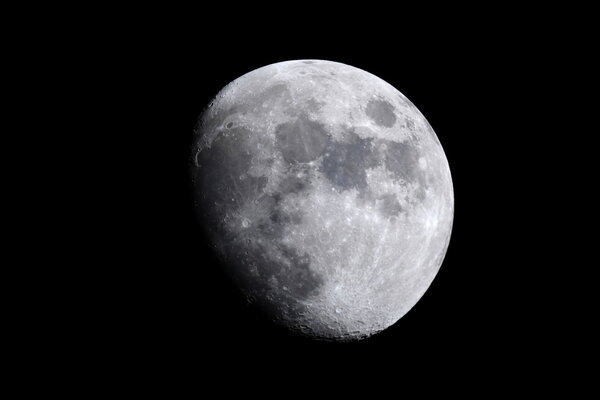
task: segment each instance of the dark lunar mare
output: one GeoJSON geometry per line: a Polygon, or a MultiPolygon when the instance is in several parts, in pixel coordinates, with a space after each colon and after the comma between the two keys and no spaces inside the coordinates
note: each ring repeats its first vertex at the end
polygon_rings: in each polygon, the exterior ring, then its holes
{"type": "Polygon", "coordinates": [[[397,180],[401,180],[410,183],[417,183],[418,187],[416,194],[418,200],[423,200],[425,195],[425,190],[428,185],[427,176],[427,172],[423,171],[419,168],[419,164],[420,152],[415,143],[405,142],[400,143],[388,141],[381,141],[379,147],[383,157],[385,166],[393,175],[397,180]],[[383,146],[386,150],[381,150],[383,146]]]}
{"type": "Polygon", "coordinates": [[[418,168],[420,153],[416,143],[407,142],[399,143],[383,139],[361,138],[350,128],[345,136],[346,140],[339,142],[329,139],[325,145],[320,170],[333,186],[341,190],[357,189],[360,199],[371,201],[378,201],[380,211],[387,216],[397,216],[402,210],[396,195],[391,193],[376,198],[368,191],[366,173],[368,169],[384,165],[398,182],[418,184],[416,195],[419,200],[424,200],[425,190],[428,184],[427,179],[427,173],[418,168]]]}
{"type": "Polygon", "coordinates": [[[305,116],[301,114],[294,122],[281,124],[277,126],[276,131],[277,144],[285,161],[291,164],[304,163],[315,160],[322,154],[328,139],[327,133],[323,125],[309,119],[305,116]]]}
{"type": "Polygon", "coordinates": [[[365,111],[366,115],[372,119],[375,123],[381,126],[389,128],[393,126],[396,121],[396,116],[394,112],[395,108],[388,102],[382,99],[373,99],[368,102],[365,111]]]}
{"type": "Polygon", "coordinates": [[[374,167],[378,165],[379,161],[371,147],[372,139],[362,139],[354,132],[349,130],[346,141],[342,142],[333,141],[329,140],[324,148],[323,159],[320,170],[331,183],[339,189],[344,190],[355,188],[361,192],[367,187],[366,174],[366,169],[374,167]]]}

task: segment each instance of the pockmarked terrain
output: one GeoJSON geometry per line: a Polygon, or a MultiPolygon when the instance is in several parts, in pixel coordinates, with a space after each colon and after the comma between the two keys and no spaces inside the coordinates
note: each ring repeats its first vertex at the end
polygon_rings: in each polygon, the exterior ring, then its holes
{"type": "Polygon", "coordinates": [[[454,206],[452,180],[445,154],[432,128],[413,104],[395,88],[372,74],[344,64],[318,60],[299,60],[274,64],[253,71],[232,82],[220,92],[201,116],[192,153],[192,176],[199,218],[215,251],[248,300],[258,305],[277,323],[310,337],[333,340],[363,339],[392,325],[414,306],[430,285],[441,265],[450,239],[454,206]]]}

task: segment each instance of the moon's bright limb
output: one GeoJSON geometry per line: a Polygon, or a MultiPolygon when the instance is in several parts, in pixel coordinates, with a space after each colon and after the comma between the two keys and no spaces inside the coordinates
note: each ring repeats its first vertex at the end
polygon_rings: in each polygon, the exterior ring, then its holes
{"type": "Polygon", "coordinates": [[[193,175],[199,215],[213,245],[228,270],[251,301],[256,301],[277,322],[311,337],[338,340],[360,339],[387,328],[403,316],[426,291],[440,267],[449,242],[453,218],[453,189],[448,163],[434,131],[414,105],[396,89],[372,74],[344,64],[318,60],[300,60],[273,64],[248,73],[226,86],[216,97],[201,117],[194,149],[193,175]]]}

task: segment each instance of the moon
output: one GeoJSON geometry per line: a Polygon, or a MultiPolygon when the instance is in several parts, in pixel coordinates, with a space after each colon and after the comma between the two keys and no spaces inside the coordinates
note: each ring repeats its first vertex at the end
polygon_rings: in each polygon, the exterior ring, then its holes
{"type": "Polygon", "coordinates": [[[197,214],[211,246],[248,301],[260,308],[276,323],[311,338],[336,341],[359,340],[388,328],[408,312],[425,293],[440,268],[450,240],[454,209],[453,186],[448,162],[436,134],[419,110],[399,91],[375,75],[345,64],[321,60],[294,60],[265,66],[244,75],[224,87],[200,116],[192,151],[191,171],[197,214]]]}

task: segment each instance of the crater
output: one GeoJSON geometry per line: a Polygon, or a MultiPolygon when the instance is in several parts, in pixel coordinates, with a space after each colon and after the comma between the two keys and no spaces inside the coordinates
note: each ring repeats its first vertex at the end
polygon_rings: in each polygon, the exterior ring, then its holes
{"type": "Polygon", "coordinates": [[[396,121],[396,117],[394,113],[394,107],[388,102],[384,100],[378,99],[373,99],[368,102],[366,109],[366,115],[370,118],[377,124],[384,127],[392,127],[396,121]]]}
{"type": "Polygon", "coordinates": [[[304,163],[314,160],[321,155],[326,145],[328,136],[324,128],[320,123],[310,120],[305,116],[300,116],[292,123],[284,123],[277,126],[276,131],[277,145],[285,161],[291,164],[304,163]]]}
{"type": "Polygon", "coordinates": [[[305,64],[314,64],[314,61],[308,60],[302,62],[305,64]]]}
{"type": "Polygon", "coordinates": [[[225,109],[216,107],[211,110],[207,110],[203,113],[196,126],[195,131],[202,134],[204,136],[210,137],[213,132],[217,130],[221,130],[222,124],[234,114],[247,112],[248,107],[236,105],[225,109]]]}

